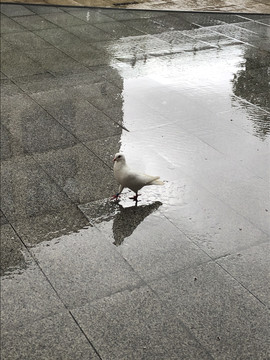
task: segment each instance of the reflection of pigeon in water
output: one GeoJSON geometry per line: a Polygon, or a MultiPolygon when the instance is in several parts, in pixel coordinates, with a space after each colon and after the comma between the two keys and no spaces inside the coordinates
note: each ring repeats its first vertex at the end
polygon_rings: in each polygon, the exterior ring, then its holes
{"type": "Polygon", "coordinates": [[[164,183],[158,179],[161,177],[157,176],[152,176],[138,173],[130,169],[126,164],[125,156],[121,153],[117,153],[113,159],[114,163],[114,175],[119,184],[120,184],[118,193],[111,198],[114,199],[118,199],[119,196],[124,188],[126,187],[134,191],[136,195],[132,199],[137,202],[138,195],[138,191],[143,187],[147,185],[163,185],[164,183]]]}

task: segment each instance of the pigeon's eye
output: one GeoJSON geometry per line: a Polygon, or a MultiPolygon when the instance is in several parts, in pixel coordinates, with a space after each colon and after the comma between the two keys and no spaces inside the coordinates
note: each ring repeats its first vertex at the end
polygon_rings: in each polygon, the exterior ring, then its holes
{"type": "Polygon", "coordinates": [[[118,157],[118,159],[121,158],[121,155],[118,155],[117,159],[118,157]]]}

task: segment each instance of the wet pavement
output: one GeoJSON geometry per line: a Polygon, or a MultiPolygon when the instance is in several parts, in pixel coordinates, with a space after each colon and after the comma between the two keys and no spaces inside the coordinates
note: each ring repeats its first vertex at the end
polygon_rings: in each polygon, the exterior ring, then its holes
{"type": "Polygon", "coordinates": [[[2,359],[265,359],[269,358],[269,199],[269,163],[270,105],[269,101],[270,17],[266,15],[189,13],[39,6],[1,5],[1,277],[2,359]],[[118,205],[108,199],[119,189],[112,172],[112,157],[119,150],[123,151],[130,166],[147,173],[162,176],[165,186],[142,188],[139,206],[135,206],[125,190],[118,205]]]}
{"type": "MultiPolygon", "coordinates": [[[[8,3],[27,4],[52,5],[79,6],[85,7],[118,8],[158,10],[183,11],[213,12],[250,13],[270,14],[270,5],[269,0],[240,0],[236,1],[230,0],[203,0],[199,1],[195,0],[63,0],[12,0],[8,3]]],[[[4,3],[8,1],[0,1],[4,3]]]]}

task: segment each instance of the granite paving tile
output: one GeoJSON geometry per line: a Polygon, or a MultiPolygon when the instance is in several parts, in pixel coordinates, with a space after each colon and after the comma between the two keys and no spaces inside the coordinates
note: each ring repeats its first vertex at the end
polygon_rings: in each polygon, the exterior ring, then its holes
{"type": "Polygon", "coordinates": [[[44,29],[48,29],[52,28],[56,29],[58,27],[52,23],[45,20],[45,19],[38,15],[30,15],[32,16],[14,17],[12,19],[25,28],[31,31],[35,30],[44,29]]]}
{"type": "Polygon", "coordinates": [[[68,31],[64,29],[55,26],[55,29],[44,29],[35,31],[35,34],[44,39],[52,45],[56,47],[61,49],[62,46],[69,46],[71,49],[74,44],[74,43],[79,42],[81,47],[82,46],[86,46],[86,44],[79,40],[79,38],[72,34],[68,31]]]}
{"type": "Polygon", "coordinates": [[[26,157],[17,157],[11,160],[2,162],[1,167],[1,195],[2,193],[1,206],[2,210],[10,221],[14,221],[18,219],[27,218],[32,216],[61,208],[70,204],[70,201],[64,192],[57,186],[31,157],[24,156],[26,157]]]}
{"type": "Polygon", "coordinates": [[[85,42],[78,39],[75,44],[71,47],[68,45],[61,45],[59,46],[63,52],[77,61],[92,71],[92,67],[96,66],[107,65],[112,65],[112,57],[105,51],[99,50],[94,47],[95,43],[89,44],[85,44],[85,42]]]}
{"type": "Polygon", "coordinates": [[[1,81],[1,96],[3,97],[17,95],[22,95],[23,93],[21,89],[14,83],[15,82],[9,79],[4,79],[2,80],[1,81]]]}
{"type": "Polygon", "coordinates": [[[25,93],[30,94],[66,88],[74,88],[79,84],[84,85],[85,83],[88,85],[99,81],[103,78],[95,72],[89,70],[82,73],[72,73],[59,76],[54,76],[48,72],[43,74],[39,74],[15,78],[14,81],[25,93]]]}
{"type": "Polygon", "coordinates": [[[77,92],[65,89],[63,90],[58,90],[41,93],[33,94],[33,98],[69,131],[73,135],[81,141],[87,141],[110,135],[120,134],[122,130],[119,125],[114,124],[113,121],[87,101],[81,98],[77,92]]]}
{"type": "Polygon", "coordinates": [[[200,263],[209,261],[210,257],[205,254],[202,250],[193,243],[178,229],[174,226],[156,210],[150,215],[145,217],[143,223],[136,228],[136,216],[140,221],[140,215],[144,216],[148,214],[147,207],[139,206],[135,209],[122,209],[119,214],[114,218],[112,227],[115,244],[120,245],[117,250],[140,275],[146,281],[152,280],[177,271],[183,268],[190,267],[200,263]],[[128,223],[128,217],[134,218],[132,223],[128,223]],[[146,239],[146,234],[152,234],[146,239]]]}
{"type": "MultiPolygon", "coordinates": [[[[95,24],[96,27],[109,34],[111,38],[116,39],[122,38],[125,37],[133,37],[142,35],[142,32],[134,28],[131,23],[125,24],[127,23],[123,22],[114,21],[112,22],[108,22],[95,24]]],[[[107,40],[109,39],[105,39],[103,40],[107,40]]]]}
{"type": "Polygon", "coordinates": [[[197,267],[179,272],[165,279],[162,279],[150,285],[161,301],[175,308],[178,315],[186,326],[189,328],[198,340],[210,353],[215,359],[242,358],[253,358],[264,359],[269,355],[268,340],[269,331],[268,327],[269,323],[269,315],[266,308],[253,296],[226,272],[214,263],[208,263],[197,267]],[[236,345],[236,339],[241,339],[236,345]]]}
{"type": "Polygon", "coordinates": [[[192,241],[195,243],[211,257],[216,258],[243,250],[253,245],[259,244],[267,241],[268,235],[259,229],[223,202],[218,199],[212,194],[188,176],[185,176],[182,172],[182,181],[171,181],[170,185],[161,192],[159,201],[163,202],[163,207],[159,210],[192,241]],[[166,191],[176,193],[178,201],[173,201],[174,206],[170,206],[171,203],[166,191]]]}
{"type": "Polygon", "coordinates": [[[25,267],[26,262],[25,257],[23,253],[26,249],[10,224],[2,224],[0,229],[1,233],[1,238],[0,271],[1,276],[17,269],[21,269],[25,267]]]}
{"type": "Polygon", "coordinates": [[[104,138],[102,138],[91,141],[85,143],[85,146],[89,149],[96,155],[105,163],[109,166],[107,167],[112,167],[113,157],[120,149],[120,142],[119,135],[113,135],[115,136],[111,136],[104,138]]]}
{"type": "MultiPolygon", "coordinates": [[[[98,9],[91,9],[91,11],[89,11],[89,9],[78,9],[68,8],[70,9],[66,9],[66,10],[69,14],[78,18],[84,21],[93,25],[94,24],[114,21],[111,17],[106,15],[106,11],[105,13],[104,10],[98,9]]],[[[107,14],[110,15],[110,12],[107,14]]]]}
{"type": "Polygon", "coordinates": [[[95,26],[88,24],[83,23],[85,24],[82,25],[72,26],[67,30],[79,38],[87,43],[91,44],[91,43],[99,41],[104,41],[109,40],[114,38],[113,33],[111,34],[102,30],[102,29],[97,28],[98,23],[97,25],[96,23],[95,26]]]}
{"type": "Polygon", "coordinates": [[[78,358],[88,360],[96,360],[100,358],[73,320],[71,316],[63,312],[62,313],[42,319],[31,324],[26,324],[23,326],[16,328],[9,332],[3,330],[2,337],[2,345],[1,352],[3,360],[13,360],[26,359],[30,360],[41,359],[55,359],[63,358],[67,360],[71,360],[78,358]]]}
{"type": "Polygon", "coordinates": [[[113,187],[115,184],[111,170],[101,161],[89,150],[83,145],[79,144],[75,146],[48,152],[45,154],[34,154],[34,157],[40,165],[68,196],[74,202],[79,204],[102,198],[110,197],[113,192],[113,187]]]}
{"type": "Polygon", "coordinates": [[[1,162],[12,158],[16,156],[18,156],[24,153],[24,150],[21,142],[10,133],[5,126],[1,124],[0,134],[1,140],[0,152],[1,154],[0,159],[1,157],[1,162]]]}
{"type": "Polygon", "coordinates": [[[58,75],[83,72],[88,72],[87,68],[75,60],[65,54],[61,51],[55,48],[50,49],[35,51],[27,51],[27,55],[31,58],[37,62],[41,64],[42,68],[54,75],[58,75]]]}
{"type": "Polygon", "coordinates": [[[41,16],[48,21],[56,25],[61,28],[69,28],[74,25],[83,25],[84,23],[83,21],[76,17],[68,14],[68,13],[59,12],[55,12],[55,13],[44,14],[40,14],[40,16],[41,16]]]}
{"type": "MultiPolygon", "coordinates": [[[[43,109],[31,99],[25,95],[17,95],[19,96],[6,97],[2,99],[2,122],[5,126],[13,138],[17,140],[24,153],[32,154],[33,153],[42,153],[54,149],[72,146],[78,142],[78,140],[64,128],[51,116],[43,109]],[[16,103],[16,108],[12,105],[16,103]]],[[[13,143],[13,151],[16,151],[14,147],[14,140],[13,143]]]]}
{"type": "Polygon", "coordinates": [[[33,12],[25,7],[26,6],[15,4],[1,4],[1,8],[0,6],[1,13],[9,17],[22,16],[28,15],[32,15],[33,13],[33,12]]]}
{"type": "Polygon", "coordinates": [[[49,247],[49,241],[60,237],[64,235],[75,233],[89,225],[89,221],[87,219],[75,204],[70,204],[70,203],[59,208],[53,211],[50,208],[42,214],[39,214],[35,216],[20,218],[12,222],[14,227],[25,245],[29,248],[33,247],[45,241],[49,247]]]}
{"type": "MultiPolygon", "coordinates": [[[[13,263],[16,267],[13,271],[1,277],[1,337],[5,332],[12,334],[18,326],[28,326],[43,318],[64,310],[64,307],[58,297],[41,271],[28,253],[24,252],[24,256],[19,252],[22,247],[18,247],[17,252],[16,263],[14,263],[16,247],[15,242],[13,245],[13,263]]],[[[7,349],[10,347],[6,343],[7,349]]],[[[4,225],[5,227],[10,225],[4,225]]]]}
{"type": "Polygon", "coordinates": [[[23,32],[16,33],[2,34],[3,38],[16,47],[22,51],[33,50],[38,51],[36,50],[44,49],[48,50],[51,46],[48,42],[35,35],[33,32],[29,31],[21,31],[23,32]]]}
{"type": "Polygon", "coordinates": [[[148,34],[156,34],[161,33],[168,30],[168,27],[164,26],[164,25],[154,21],[152,18],[146,19],[142,18],[136,19],[137,18],[129,20],[122,21],[126,26],[130,26],[138,30],[143,33],[148,34]]]}
{"type": "MultiPolygon", "coordinates": [[[[6,15],[1,14],[1,34],[16,32],[19,32],[24,30],[25,29],[21,26],[15,21],[9,17],[5,16],[6,15]]],[[[1,45],[2,47],[2,44],[1,45]]]]}
{"type": "Polygon", "coordinates": [[[142,287],[137,289],[123,291],[108,297],[90,303],[81,308],[72,309],[72,312],[80,325],[94,344],[103,359],[177,359],[212,359],[212,358],[183,325],[179,316],[177,310],[165,307],[148,287],[142,287]]]}
{"type": "Polygon", "coordinates": [[[143,284],[142,280],[124,259],[118,254],[113,245],[108,246],[108,242],[104,238],[102,234],[94,227],[89,227],[72,234],[64,235],[50,241],[48,246],[47,242],[44,242],[37,247],[31,248],[31,251],[49,280],[66,306],[70,309],[82,306],[87,303],[92,301],[118,292],[124,289],[132,289],[143,284]]]}
{"type": "Polygon", "coordinates": [[[11,78],[22,76],[26,76],[36,74],[41,74],[47,71],[41,67],[37,62],[31,59],[22,52],[14,50],[10,50],[5,52],[1,54],[1,71],[7,76],[11,78]]]}
{"type": "Polygon", "coordinates": [[[37,6],[33,5],[25,5],[24,7],[28,9],[35,14],[39,14],[40,15],[45,14],[62,13],[64,12],[62,8],[60,7],[52,6],[44,5],[46,6],[41,5],[37,6]]]}
{"type": "Polygon", "coordinates": [[[269,289],[269,265],[268,267],[269,259],[269,242],[267,242],[262,244],[252,247],[246,250],[240,251],[232,255],[221,258],[217,260],[217,262],[255,296],[262,302],[269,307],[270,296],[269,289]]]}

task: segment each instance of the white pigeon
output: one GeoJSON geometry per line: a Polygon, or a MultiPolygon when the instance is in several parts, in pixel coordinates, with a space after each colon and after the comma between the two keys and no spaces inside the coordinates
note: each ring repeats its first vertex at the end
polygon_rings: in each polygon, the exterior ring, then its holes
{"type": "Polygon", "coordinates": [[[130,198],[137,202],[138,200],[138,191],[143,187],[147,185],[164,185],[163,181],[157,180],[161,177],[157,176],[152,176],[138,173],[132,170],[127,166],[126,161],[124,154],[120,153],[116,153],[114,159],[113,158],[114,164],[114,175],[119,184],[119,192],[111,198],[117,200],[122,191],[126,187],[135,192],[135,196],[130,198]]]}

